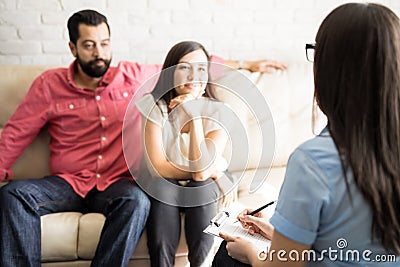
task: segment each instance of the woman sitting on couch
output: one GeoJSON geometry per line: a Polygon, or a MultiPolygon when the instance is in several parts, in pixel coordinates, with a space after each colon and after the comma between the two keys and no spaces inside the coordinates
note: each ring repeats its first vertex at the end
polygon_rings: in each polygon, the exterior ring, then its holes
{"type": "Polygon", "coordinates": [[[135,104],[143,115],[143,121],[145,156],[148,167],[153,177],[152,182],[145,189],[151,197],[151,209],[147,225],[148,245],[152,266],[173,266],[181,230],[181,212],[185,212],[185,233],[189,251],[188,257],[191,266],[199,266],[203,264],[212,247],[214,238],[202,232],[216,212],[217,202],[222,192],[223,204],[227,205],[236,199],[236,192],[231,188],[223,192],[219,186],[221,180],[230,176],[226,171],[228,162],[221,156],[228,139],[227,132],[220,126],[227,123],[225,113],[229,111],[226,106],[213,98],[209,86],[209,57],[207,52],[200,43],[187,41],[176,44],[169,52],[166,58],[158,81],[152,93],[145,96],[135,104]]]}

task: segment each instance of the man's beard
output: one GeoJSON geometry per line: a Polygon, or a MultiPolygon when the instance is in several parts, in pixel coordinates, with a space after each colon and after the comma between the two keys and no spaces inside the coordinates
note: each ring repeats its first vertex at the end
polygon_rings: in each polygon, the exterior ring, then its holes
{"type": "Polygon", "coordinates": [[[82,61],[79,56],[78,54],[77,56],[77,61],[80,66],[85,74],[93,78],[98,78],[103,76],[107,71],[109,67],[111,62],[111,57],[109,61],[104,59],[99,58],[86,62],[82,61]],[[97,61],[102,61],[105,63],[104,66],[96,66],[97,61]]]}

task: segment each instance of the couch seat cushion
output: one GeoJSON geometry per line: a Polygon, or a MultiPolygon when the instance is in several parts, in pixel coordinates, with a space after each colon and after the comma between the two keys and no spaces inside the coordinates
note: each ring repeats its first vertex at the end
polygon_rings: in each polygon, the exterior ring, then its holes
{"type": "Polygon", "coordinates": [[[41,229],[45,229],[41,231],[42,244],[41,242],[42,254],[42,262],[55,261],[63,261],[74,260],[78,259],[77,250],[78,230],[79,220],[82,214],[77,212],[64,212],[62,213],[57,213],[45,215],[41,217],[41,229]]]}

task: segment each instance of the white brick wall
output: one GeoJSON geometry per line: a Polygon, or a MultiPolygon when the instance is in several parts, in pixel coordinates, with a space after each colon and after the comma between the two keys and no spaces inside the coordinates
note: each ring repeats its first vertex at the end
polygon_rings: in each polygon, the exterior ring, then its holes
{"type": "MultiPolygon", "coordinates": [[[[63,65],[69,64],[73,60],[68,47],[68,35],[66,29],[67,18],[78,10],[86,8],[96,9],[107,16],[111,27],[114,56],[113,63],[123,60],[137,61],[145,63],[161,63],[170,47],[179,41],[188,39],[201,41],[211,53],[232,59],[246,59],[269,58],[285,62],[296,62],[304,60],[304,43],[313,41],[317,30],[323,18],[336,6],[350,1],[338,0],[203,0],[5,0],[0,0],[0,64],[34,64],[63,65]]],[[[400,0],[376,0],[389,7],[398,14],[400,13],[400,0]]],[[[360,0],[351,0],[351,2],[364,2],[360,0]]]]}

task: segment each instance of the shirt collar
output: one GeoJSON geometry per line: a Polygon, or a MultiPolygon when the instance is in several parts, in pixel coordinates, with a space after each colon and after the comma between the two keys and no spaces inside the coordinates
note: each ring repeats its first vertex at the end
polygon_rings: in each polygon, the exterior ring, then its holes
{"type": "Polygon", "coordinates": [[[115,74],[115,68],[111,67],[111,65],[110,65],[107,71],[103,77],[102,82],[101,80],[100,85],[106,86],[111,83],[114,78],[115,74]]]}
{"type": "Polygon", "coordinates": [[[74,61],[69,65],[67,75],[67,79],[69,83],[70,84],[76,87],[76,85],[73,79],[75,68],[76,60],[74,61]]]}
{"type": "Polygon", "coordinates": [[[320,132],[319,136],[330,136],[329,130],[327,126],[325,126],[323,130],[320,132]]]}

